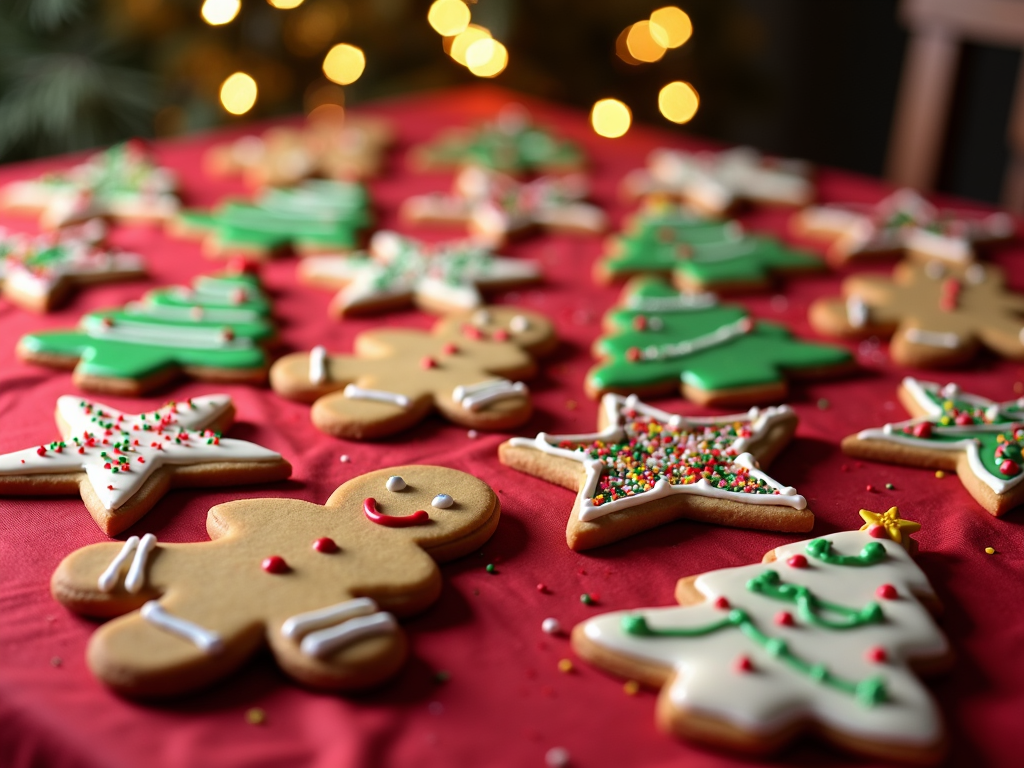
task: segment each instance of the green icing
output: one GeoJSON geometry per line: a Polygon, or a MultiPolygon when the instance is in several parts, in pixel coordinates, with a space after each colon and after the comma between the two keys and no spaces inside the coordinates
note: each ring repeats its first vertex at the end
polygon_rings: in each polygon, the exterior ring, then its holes
{"type": "Polygon", "coordinates": [[[192,290],[176,287],[159,289],[122,309],[93,312],[83,317],[78,330],[38,332],[24,336],[20,343],[28,352],[80,358],[77,370],[84,374],[109,378],[143,378],[170,366],[196,366],[230,369],[260,368],[266,364],[266,356],[259,344],[268,340],[275,332],[269,317],[269,304],[256,278],[248,274],[197,277],[192,290]]]}
{"type": "MultiPolygon", "coordinates": [[[[623,391],[677,380],[707,392],[782,382],[787,371],[833,366],[848,362],[851,358],[846,348],[795,340],[783,326],[765,322],[755,322],[747,333],[741,332],[691,352],[678,353],[680,346],[711,334],[737,328],[747,317],[746,310],[733,304],[654,311],[626,308],[614,309],[606,316],[606,324],[615,330],[599,339],[595,348],[602,361],[590,371],[589,379],[597,389],[623,391]],[[650,359],[629,359],[648,351],[652,353],[650,359]]],[[[650,278],[632,283],[625,304],[642,307],[645,299],[663,302],[686,298],[660,280],[650,278]]]]}
{"type": "Polygon", "coordinates": [[[679,211],[658,210],[639,217],[631,232],[618,238],[603,265],[610,274],[673,273],[710,288],[727,286],[734,283],[762,282],[775,272],[821,269],[821,261],[815,256],[788,248],[774,238],[745,236],[735,223],[702,220],[679,211]]]}
{"type": "Polygon", "coordinates": [[[873,565],[885,559],[886,554],[884,546],[877,542],[870,542],[864,546],[861,552],[856,555],[837,555],[832,550],[832,542],[826,539],[816,539],[809,542],[806,547],[807,554],[816,559],[828,564],[842,566],[865,567],[873,565]]]}
{"type": "Polygon", "coordinates": [[[788,584],[783,581],[777,572],[770,570],[748,581],[746,589],[772,599],[792,603],[796,606],[799,617],[804,621],[819,628],[841,630],[879,623],[884,619],[881,607],[877,602],[871,602],[861,609],[854,609],[817,598],[810,589],[804,586],[788,584]],[[828,614],[832,614],[836,618],[828,618],[828,614]]]}
{"type": "Polygon", "coordinates": [[[509,173],[520,173],[544,170],[551,167],[566,167],[580,165],[583,160],[582,150],[575,144],[558,138],[549,132],[529,124],[513,130],[504,130],[493,124],[484,124],[468,135],[444,136],[424,146],[424,152],[431,162],[447,166],[474,164],[509,173]]]}
{"type": "Polygon", "coordinates": [[[220,245],[250,247],[273,250],[289,246],[323,249],[350,249],[357,245],[360,232],[374,223],[365,186],[357,183],[312,179],[292,188],[267,190],[253,203],[230,201],[209,212],[185,210],[179,215],[181,221],[188,229],[210,232],[220,245]]]}

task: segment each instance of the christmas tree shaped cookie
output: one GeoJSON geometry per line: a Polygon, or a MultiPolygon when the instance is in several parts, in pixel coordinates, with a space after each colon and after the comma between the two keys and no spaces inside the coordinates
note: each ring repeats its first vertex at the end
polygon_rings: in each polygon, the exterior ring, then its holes
{"type": "Polygon", "coordinates": [[[477,165],[506,173],[519,175],[577,170],[584,164],[583,152],[578,146],[534,124],[528,111],[518,104],[508,104],[500,110],[495,120],[472,128],[455,128],[444,131],[429,143],[414,148],[411,159],[414,166],[422,170],[449,169],[469,165],[477,165]]]}
{"type": "Polygon", "coordinates": [[[1010,214],[938,209],[912,189],[900,189],[874,205],[837,204],[807,207],[792,215],[791,226],[799,234],[832,240],[826,254],[830,261],[838,265],[892,256],[905,252],[914,259],[926,261],[935,260],[964,265],[975,259],[975,246],[1006,241],[1015,235],[1015,226],[1010,214]]]}
{"type": "Polygon", "coordinates": [[[263,347],[273,341],[277,331],[269,316],[271,308],[256,276],[245,272],[196,277],[191,288],[181,286],[157,289],[121,309],[92,312],[82,317],[78,329],[65,331],[42,331],[22,336],[16,351],[23,360],[57,368],[74,368],[73,382],[84,390],[136,396],[152,390],[184,374],[200,380],[261,383],[265,380],[269,362],[263,347]]]}
{"type": "Polygon", "coordinates": [[[265,189],[254,202],[228,201],[209,212],[186,210],[177,217],[173,228],[179,235],[203,237],[205,253],[214,257],[243,256],[264,259],[290,247],[299,254],[352,250],[358,245],[362,231],[372,224],[373,218],[366,189],[361,183],[318,179],[309,179],[294,187],[265,189]]]}
{"type": "Polygon", "coordinates": [[[1003,273],[998,267],[980,263],[971,264],[963,269],[948,268],[937,262],[925,264],[901,262],[894,268],[891,278],[877,275],[854,275],[843,281],[841,299],[823,298],[811,303],[808,320],[818,333],[845,338],[891,337],[890,354],[895,363],[912,367],[942,367],[964,363],[972,359],[983,346],[1009,359],[1024,359],[1024,295],[1007,290],[1003,273]]]}
{"type": "Polygon", "coordinates": [[[759,564],[720,569],[678,581],[675,594],[680,606],[614,612],[591,618],[574,628],[572,648],[587,661],[610,672],[660,688],[656,717],[661,730],[693,741],[755,755],[773,753],[809,730],[842,748],[866,756],[918,765],[939,763],[945,750],[944,728],[939,707],[917,676],[942,671],[951,661],[951,648],[931,615],[940,606],[927,578],[911,558],[909,533],[920,526],[900,519],[895,507],[882,515],[862,511],[867,522],[860,530],[837,533],[776,548],[759,564]]]}
{"type": "Polygon", "coordinates": [[[905,377],[898,390],[899,399],[912,415],[911,419],[865,430],[845,438],[842,443],[843,452],[855,457],[948,471],[955,470],[968,491],[991,514],[999,516],[1024,502],[1024,456],[1024,399],[999,402],[964,392],[954,383],[943,385],[905,377]]]}
{"type": "Polygon", "coordinates": [[[283,498],[239,500],[211,507],[207,519],[208,543],[160,543],[152,536],[90,545],[65,557],[51,578],[52,595],[73,612],[111,620],[95,631],[85,657],[94,675],[121,694],[142,697],[170,696],[203,688],[229,675],[265,646],[286,673],[301,684],[327,690],[354,690],[379,684],[397,673],[408,655],[408,642],[396,619],[423,611],[438,599],[442,585],[438,564],[477,550],[490,538],[500,519],[499,499],[485,483],[465,473],[448,468],[418,465],[381,469],[345,482],[323,505],[283,498]]]}
{"type": "Polygon", "coordinates": [[[623,190],[628,197],[639,197],[651,194],[679,199],[692,209],[705,215],[723,216],[742,202],[776,205],[797,206],[807,205],[814,198],[814,185],[810,179],[811,167],[804,161],[788,159],[768,159],[750,147],[739,147],[721,152],[692,152],[662,148],[654,151],[649,156],[646,169],[638,169],[627,175],[623,182],[623,190]]]}
{"type": "Polygon", "coordinates": [[[453,182],[452,192],[412,196],[403,201],[399,216],[412,223],[454,224],[466,226],[474,240],[493,246],[500,246],[512,235],[538,229],[554,232],[586,234],[599,234],[607,228],[607,218],[602,209],[584,201],[589,191],[585,175],[546,176],[522,183],[507,175],[478,166],[469,166],[459,171],[453,182]]]}
{"type": "Polygon", "coordinates": [[[11,233],[0,227],[0,276],[3,280],[3,294],[9,301],[31,311],[46,312],[57,307],[78,289],[96,284],[143,277],[145,273],[145,262],[139,255],[103,247],[98,241],[102,238],[103,228],[99,220],[93,220],[100,227],[65,228],[55,235],[30,236],[11,233]]]}
{"type": "Polygon", "coordinates": [[[456,241],[431,245],[383,229],[371,237],[367,252],[350,255],[313,256],[303,260],[298,267],[300,279],[310,284],[340,290],[329,305],[331,314],[342,317],[406,308],[413,304],[439,313],[470,310],[483,306],[483,292],[515,288],[540,282],[542,276],[538,262],[494,255],[489,248],[470,240],[456,241]]]}
{"type": "Polygon", "coordinates": [[[689,519],[731,526],[784,531],[808,531],[815,520],[804,499],[791,487],[782,486],[758,468],[769,463],[795,433],[797,417],[790,407],[752,408],[748,413],[711,418],[686,418],[648,406],[635,396],[606,395],[602,400],[597,433],[559,436],[541,432],[533,439],[515,437],[499,446],[499,458],[503,464],[578,492],[567,526],[566,537],[570,549],[583,550],[607,544],[677,519],[689,519]]]}
{"type": "Polygon", "coordinates": [[[114,536],[131,526],[150,510],[171,487],[203,487],[267,482],[288,478],[292,467],[278,453],[246,441],[220,436],[234,421],[235,408],[229,396],[210,394],[138,414],[125,413],[102,404],[70,396],[59,397],[55,420],[64,439],[0,456],[0,495],[55,495],[79,492],[94,520],[107,535],[114,536]]]}
{"type": "Polygon", "coordinates": [[[587,373],[586,390],[593,398],[608,393],[651,395],[680,391],[689,399],[704,404],[731,404],[764,402],[783,398],[787,390],[787,377],[808,377],[836,374],[854,365],[846,348],[795,340],[784,326],[752,319],[741,305],[720,305],[712,294],[680,294],[657,278],[635,278],[624,288],[620,307],[607,313],[604,323],[607,334],[594,342],[594,356],[601,361],[587,373]]]}
{"type": "Polygon", "coordinates": [[[775,276],[821,270],[824,266],[818,257],[789,248],[774,238],[746,234],[738,221],[720,222],[697,218],[678,207],[659,204],[650,205],[634,218],[625,233],[610,240],[605,255],[595,266],[595,278],[602,283],[620,282],[638,274],[654,274],[671,277],[678,288],[691,292],[712,290],[720,293],[767,289],[775,276]]]}
{"type": "Polygon", "coordinates": [[[78,223],[97,217],[110,218],[119,221],[165,221],[176,215],[180,204],[176,194],[177,182],[171,172],[155,165],[147,148],[141,141],[133,140],[107,149],[65,172],[48,173],[37,179],[10,183],[0,190],[0,209],[38,213],[43,228],[56,228],[78,223]]]}

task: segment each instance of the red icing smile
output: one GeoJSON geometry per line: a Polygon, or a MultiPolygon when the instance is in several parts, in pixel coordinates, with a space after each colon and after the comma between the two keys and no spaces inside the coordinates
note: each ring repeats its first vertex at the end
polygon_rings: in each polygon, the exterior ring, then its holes
{"type": "Polygon", "coordinates": [[[375,523],[389,527],[405,527],[425,524],[430,520],[429,516],[427,512],[423,510],[418,510],[412,514],[407,516],[393,516],[383,515],[378,512],[376,508],[376,501],[372,498],[366,498],[363,504],[364,513],[368,519],[375,523]]]}

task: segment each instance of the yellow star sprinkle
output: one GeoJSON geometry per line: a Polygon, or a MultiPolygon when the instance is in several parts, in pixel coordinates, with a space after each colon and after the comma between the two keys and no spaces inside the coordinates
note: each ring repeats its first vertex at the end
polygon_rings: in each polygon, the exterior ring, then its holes
{"type": "Polygon", "coordinates": [[[865,523],[859,530],[866,530],[874,526],[880,526],[891,539],[897,543],[903,544],[903,532],[909,535],[920,530],[922,526],[918,523],[900,518],[898,507],[890,507],[885,513],[877,513],[863,509],[858,512],[865,523]]]}

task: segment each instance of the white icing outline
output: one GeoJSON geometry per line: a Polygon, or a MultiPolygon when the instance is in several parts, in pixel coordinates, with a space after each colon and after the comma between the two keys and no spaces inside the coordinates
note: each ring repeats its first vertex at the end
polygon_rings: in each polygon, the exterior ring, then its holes
{"type": "Polygon", "coordinates": [[[206,655],[213,655],[218,654],[224,650],[224,642],[220,635],[195,623],[169,613],[160,604],[157,600],[150,600],[142,606],[139,612],[143,620],[160,629],[177,636],[193,644],[206,655]]]}
{"type": "Polygon", "coordinates": [[[522,382],[514,382],[501,378],[496,378],[473,384],[455,386],[452,396],[453,400],[461,407],[474,413],[490,403],[506,399],[525,398],[529,395],[528,387],[522,382]]]}
{"type": "Polygon", "coordinates": [[[395,405],[403,409],[407,409],[411,403],[408,397],[404,395],[383,390],[362,388],[354,384],[348,384],[343,391],[343,396],[349,399],[360,399],[386,403],[395,405]]]}
{"type": "Polygon", "coordinates": [[[370,598],[362,597],[349,600],[324,608],[292,616],[282,624],[281,633],[285,638],[298,642],[301,653],[314,658],[323,658],[338,649],[368,636],[397,631],[398,625],[393,614],[378,611],[377,603],[370,598]]]}
{"type": "Polygon", "coordinates": [[[956,333],[931,331],[924,329],[910,327],[903,330],[903,336],[908,342],[921,345],[953,350],[960,347],[960,338],[956,333]]]}

